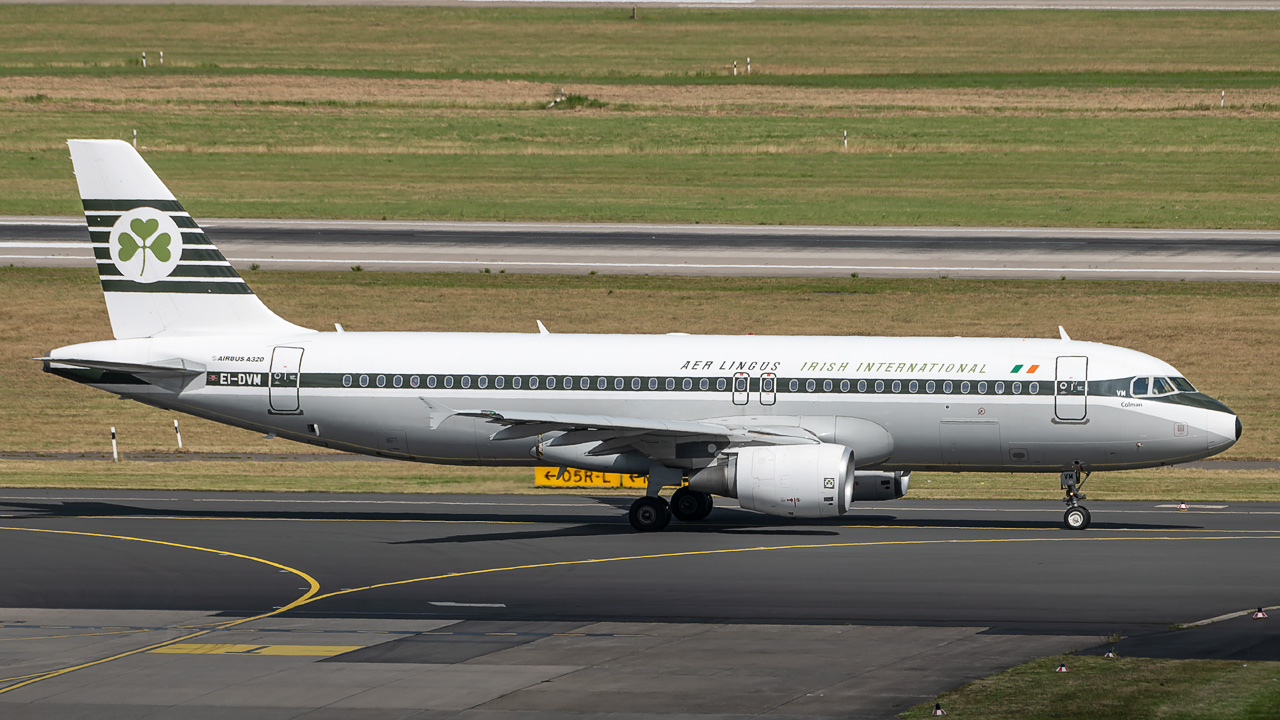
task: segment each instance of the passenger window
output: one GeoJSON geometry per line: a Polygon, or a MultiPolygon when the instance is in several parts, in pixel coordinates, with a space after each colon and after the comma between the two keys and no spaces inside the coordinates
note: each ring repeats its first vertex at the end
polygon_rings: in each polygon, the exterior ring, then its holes
{"type": "Polygon", "coordinates": [[[501,376],[497,376],[494,380],[494,384],[495,388],[502,389],[505,384],[505,379],[501,376]]]}
{"type": "MultiPolygon", "coordinates": [[[[471,383],[470,376],[461,376],[460,383],[462,388],[469,388],[471,383]]],[[[382,376],[379,376],[379,384],[381,387],[382,381],[382,376]]]]}
{"type": "Polygon", "coordinates": [[[352,376],[349,374],[343,376],[342,383],[344,387],[351,387],[352,383],[352,376]]]}
{"type": "Polygon", "coordinates": [[[936,385],[935,381],[928,381],[926,384],[926,392],[931,394],[934,393],[936,389],[936,385]]]}
{"type": "Polygon", "coordinates": [[[606,378],[600,377],[597,381],[597,388],[600,390],[606,390],[608,387],[608,382],[606,378]]]}
{"type": "Polygon", "coordinates": [[[880,393],[884,391],[885,386],[884,381],[878,379],[875,383],[875,392],[880,393]]]}
{"type": "Polygon", "coordinates": [[[579,385],[580,389],[586,390],[590,388],[590,377],[582,377],[579,381],[579,385]]]}
{"type": "Polygon", "coordinates": [[[477,386],[482,389],[486,388],[488,384],[488,380],[487,376],[480,376],[477,380],[477,386]]]}
{"type": "Polygon", "coordinates": [[[797,392],[799,389],[799,382],[796,378],[789,381],[789,390],[792,392],[797,392]]]}
{"type": "Polygon", "coordinates": [[[971,387],[970,381],[963,381],[961,384],[961,394],[969,394],[971,387]]]}
{"type": "Polygon", "coordinates": [[[984,381],[978,383],[977,389],[979,394],[986,394],[988,389],[988,384],[984,381]]]}
{"type": "Polygon", "coordinates": [[[707,391],[709,388],[709,381],[706,377],[699,380],[699,389],[702,391],[707,391]]]}
{"type": "Polygon", "coordinates": [[[850,388],[850,382],[847,380],[842,380],[840,384],[840,390],[843,394],[849,392],[850,388]]]}
{"type": "Polygon", "coordinates": [[[437,379],[435,375],[430,375],[427,379],[427,384],[428,388],[435,388],[437,384],[437,379]]]}
{"type": "Polygon", "coordinates": [[[631,382],[631,389],[637,391],[641,389],[641,378],[633,378],[631,382]]]}
{"type": "Polygon", "coordinates": [[[943,392],[946,394],[951,394],[953,391],[953,385],[952,381],[945,381],[943,385],[943,392]]]}
{"type": "Polygon", "coordinates": [[[830,392],[833,388],[833,384],[831,380],[825,380],[823,384],[823,392],[830,392]]]}
{"type": "Polygon", "coordinates": [[[716,383],[716,391],[724,391],[727,384],[725,378],[717,378],[716,383]]]}
{"type": "Polygon", "coordinates": [[[1038,394],[1039,386],[1038,382],[1031,382],[1028,387],[1029,393],[1034,395],[1038,394]]]}
{"type": "Polygon", "coordinates": [[[568,390],[573,389],[573,378],[567,376],[563,378],[563,388],[568,390]]]}
{"type": "Polygon", "coordinates": [[[860,380],[857,385],[858,392],[866,392],[868,385],[866,380],[860,380]]]}
{"type": "Polygon", "coordinates": [[[1137,377],[1132,381],[1131,395],[1135,397],[1144,396],[1149,394],[1149,382],[1150,378],[1144,377],[1137,377]]]}
{"type": "Polygon", "coordinates": [[[621,378],[616,378],[614,382],[614,386],[615,390],[619,390],[620,391],[625,389],[625,381],[621,378]]]}
{"type": "Polygon", "coordinates": [[[995,385],[995,394],[1003,394],[1004,392],[1005,386],[1003,382],[997,382],[995,385]]]}
{"type": "Polygon", "coordinates": [[[902,384],[901,381],[894,381],[891,387],[893,392],[896,393],[900,392],[902,388],[902,384]]]}
{"type": "Polygon", "coordinates": [[[691,378],[685,378],[682,382],[682,386],[683,390],[687,391],[692,389],[693,385],[691,378]]]}
{"type": "Polygon", "coordinates": [[[392,381],[393,387],[398,388],[402,386],[403,381],[402,376],[398,375],[394,375],[392,381]]]}
{"type": "Polygon", "coordinates": [[[378,387],[385,387],[386,383],[386,375],[378,375],[376,379],[376,383],[378,387]]]}
{"type": "Polygon", "coordinates": [[[418,375],[414,375],[410,377],[410,383],[411,387],[415,388],[419,388],[420,380],[418,375]]]}
{"type": "Polygon", "coordinates": [[[740,376],[735,378],[734,386],[735,392],[747,392],[748,389],[747,384],[747,377],[740,376]]]}
{"type": "Polygon", "coordinates": [[[539,378],[535,376],[531,376],[529,379],[529,389],[537,389],[539,386],[539,378]]]}
{"type": "Polygon", "coordinates": [[[658,390],[658,380],[655,378],[650,378],[648,382],[648,390],[658,390]]]}
{"type": "Polygon", "coordinates": [[[546,379],[546,387],[549,389],[556,389],[556,378],[552,376],[548,376],[546,379]]]}
{"type": "Polygon", "coordinates": [[[919,385],[918,381],[912,380],[909,384],[908,388],[910,393],[917,393],[919,389],[919,385]]]}
{"type": "MultiPolygon", "coordinates": [[[[444,381],[444,388],[453,388],[454,380],[453,376],[445,376],[444,381]]],[[[363,378],[366,376],[362,376],[362,380],[363,378]]]]}
{"type": "Polygon", "coordinates": [[[1020,394],[1022,390],[1022,384],[1019,382],[1014,382],[1011,387],[1013,394],[1020,394]]]}
{"type": "Polygon", "coordinates": [[[665,384],[666,390],[670,391],[675,389],[676,384],[674,378],[667,378],[665,384]]]}

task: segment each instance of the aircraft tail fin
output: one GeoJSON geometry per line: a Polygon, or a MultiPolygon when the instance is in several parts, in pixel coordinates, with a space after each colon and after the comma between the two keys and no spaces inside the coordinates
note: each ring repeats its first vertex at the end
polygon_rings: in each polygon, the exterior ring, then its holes
{"type": "Polygon", "coordinates": [[[269,334],[307,331],[273,314],[259,299],[135,149],[127,142],[116,140],[68,140],[69,147],[113,331],[116,339],[177,335],[218,334],[269,334]]]}

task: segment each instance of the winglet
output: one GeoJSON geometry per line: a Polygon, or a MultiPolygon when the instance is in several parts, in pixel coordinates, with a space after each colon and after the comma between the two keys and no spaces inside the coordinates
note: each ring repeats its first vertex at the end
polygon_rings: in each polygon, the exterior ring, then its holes
{"type": "Polygon", "coordinates": [[[1063,340],[1071,340],[1071,339],[1061,324],[1058,328],[1060,332],[1060,338],[1063,340]]]}
{"type": "Polygon", "coordinates": [[[536,322],[539,330],[539,334],[545,335],[549,335],[550,333],[543,323],[539,319],[536,322]]]}

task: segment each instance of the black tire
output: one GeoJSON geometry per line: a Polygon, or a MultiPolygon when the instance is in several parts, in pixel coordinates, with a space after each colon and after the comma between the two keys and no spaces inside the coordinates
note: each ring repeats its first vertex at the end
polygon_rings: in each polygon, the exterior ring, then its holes
{"type": "Polygon", "coordinates": [[[669,505],[663,498],[646,496],[638,499],[633,503],[629,511],[629,520],[634,529],[639,532],[647,532],[660,531],[667,526],[671,518],[671,510],[669,505]]]}
{"type": "Polygon", "coordinates": [[[1068,509],[1064,515],[1064,528],[1071,530],[1084,530],[1089,527],[1091,520],[1090,514],[1088,510],[1082,506],[1077,506],[1068,509]]]}
{"type": "Polygon", "coordinates": [[[713,506],[711,496],[706,493],[691,490],[686,487],[681,487],[675,491],[670,501],[671,514],[679,521],[696,521],[704,519],[710,512],[713,506]]]}

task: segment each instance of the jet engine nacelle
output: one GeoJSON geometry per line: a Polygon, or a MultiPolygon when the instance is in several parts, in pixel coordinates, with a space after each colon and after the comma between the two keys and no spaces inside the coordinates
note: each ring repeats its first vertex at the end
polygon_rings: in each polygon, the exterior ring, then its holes
{"type": "Polygon", "coordinates": [[[707,469],[690,478],[689,487],[694,490],[737,498],[743,508],[779,516],[811,518],[834,517],[847,512],[853,499],[853,483],[854,463],[852,451],[843,445],[825,443],[813,445],[754,447],[742,449],[729,464],[707,469]]]}

